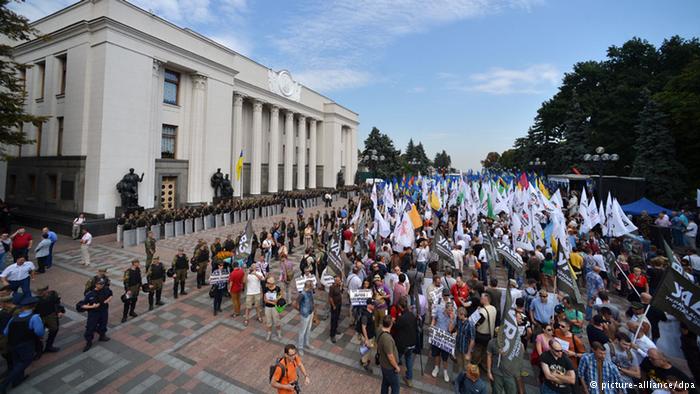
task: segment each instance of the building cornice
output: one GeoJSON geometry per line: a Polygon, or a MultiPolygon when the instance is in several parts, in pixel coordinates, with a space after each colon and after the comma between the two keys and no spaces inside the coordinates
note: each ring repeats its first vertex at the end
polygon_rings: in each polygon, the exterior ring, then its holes
{"type": "Polygon", "coordinates": [[[236,89],[238,93],[251,99],[256,99],[261,100],[271,105],[276,105],[282,109],[291,110],[306,116],[318,119],[324,117],[324,112],[308,106],[299,102],[294,101],[260,87],[236,78],[235,83],[236,89]]]}
{"type": "MultiPolygon", "coordinates": [[[[143,42],[147,44],[155,46],[167,52],[171,52],[195,62],[203,64],[235,77],[238,73],[235,69],[214,61],[139,30],[110,18],[104,16],[88,21],[82,21],[47,34],[42,38],[38,38],[18,45],[13,48],[13,55],[17,56],[52,45],[54,41],[65,39],[85,33],[93,33],[105,29],[110,29],[118,32],[143,42]]],[[[92,46],[100,43],[91,42],[92,46]]],[[[236,55],[233,51],[231,55],[236,55]]]]}

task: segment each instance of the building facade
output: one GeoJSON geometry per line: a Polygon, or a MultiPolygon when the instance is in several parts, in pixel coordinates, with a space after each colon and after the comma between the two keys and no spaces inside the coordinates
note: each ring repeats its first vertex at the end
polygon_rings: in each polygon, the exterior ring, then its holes
{"type": "Polygon", "coordinates": [[[139,205],[149,208],[178,206],[212,201],[214,194],[209,178],[219,169],[231,177],[235,197],[334,186],[342,170],[344,184],[352,184],[357,167],[357,114],[295,81],[289,72],[272,70],[195,32],[174,25],[123,0],[85,0],[32,23],[46,37],[14,45],[15,60],[30,66],[22,75],[27,93],[27,112],[49,117],[43,124],[24,124],[23,129],[35,143],[7,150],[15,156],[0,168],[5,198],[10,204],[24,208],[67,213],[83,212],[111,219],[121,201],[115,186],[131,167],[144,176],[139,186],[139,205]],[[237,180],[234,168],[242,151],[244,162],[241,178],[237,180]]]}

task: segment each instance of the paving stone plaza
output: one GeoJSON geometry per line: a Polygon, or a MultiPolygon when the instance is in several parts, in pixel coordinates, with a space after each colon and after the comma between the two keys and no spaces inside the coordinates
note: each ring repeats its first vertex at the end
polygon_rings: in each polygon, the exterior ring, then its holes
{"type": "MultiPolygon", "coordinates": [[[[46,353],[30,367],[28,380],[14,391],[20,393],[68,393],[72,392],[129,393],[268,393],[273,391],[268,382],[268,368],[282,353],[284,344],[296,343],[300,318],[296,310],[289,308],[283,313],[283,339],[267,341],[265,326],[252,318],[248,327],[244,327],[242,317],[232,318],[230,300],[224,299],[223,313],[214,318],[207,288],[196,290],[194,274],[189,275],[187,285],[188,295],[173,300],[171,279],[164,285],[163,298],[165,304],[149,312],[146,296],[141,293],[136,310],[138,316],[120,324],[122,305],[118,298],[122,294],[121,276],[133,258],[145,260],[143,245],[122,249],[113,235],[96,238],[91,248],[91,266],[86,268],[80,264],[80,250],[77,242],[61,236],[55,249],[54,266],[45,274],[38,276],[32,287],[48,284],[59,292],[68,312],[62,319],[57,344],[62,350],[57,354],[46,353]],[[110,309],[109,330],[110,342],[96,342],[90,351],[83,353],[85,314],[74,312],[75,303],[82,298],[84,284],[100,268],[107,268],[115,296],[110,309]]],[[[361,393],[378,392],[381,378],[378,366],[371,375],[360,368],[358,345],[351,342],[354,330],[350,325],[349,307],[345,304],[336,345],[329,341],[329,319],[322,320],[312,329],[312,344],[317,350],[307,350],[303,360],[311,376],[311,384],[303,388],[304,393],[361,393]]],[[[178,248],[182,246],[189,255],[200,237],[208,242],[230,234],[237,235],[243,228],[244,224],[236,224],[157,242],[157,254],[168,267],[178,248]]],[[[402,387],[409,392],[449,393],[453,391],[452,385],[429,375],[433,365],[427,351],[422,356],[423,375],[417,357],[415,363],[414,388],[402,387]]],[[[253,223],[256,232],[283,218],[287,220],[295,216],[295,208],[287,208],[282,215],[257,219],[253,223]]],[[[327,294],[318,290],[315,298],[317,311],[327,315],[327,294]]],[[[297,268],[302,249],[297,247],[291,257],[297,268]]],[[[316,207],[305,210],[306,215],[324,208],[316,207]]],[[[278,272],[278,262],[273,262],[270,272],[278,272]]],[[[340,199],[333,206],[344,204],[347,200],[340,199]]],[[[529,386],[535,392],[535,385],[529,386]]]]}

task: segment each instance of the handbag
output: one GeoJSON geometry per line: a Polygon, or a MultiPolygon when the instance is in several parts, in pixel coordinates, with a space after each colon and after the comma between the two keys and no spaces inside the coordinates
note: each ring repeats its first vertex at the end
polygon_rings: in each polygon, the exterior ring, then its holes
{"type": "Polygon", "coordinates": [[[210,298],[214,298],[215,297],[215,293],[216,291],[215,286],[211,286],[210,290],[209,291],[209,296],[210,298]]]}
{"type": "MultiPolygon", "coordinates": [[[[487,321],[486,320],[489,333],[484,334],[484,333],[475,332],[475,342],[478,344],[486,346],[488,345],[488,343],[492,338],[490,322],[490,314],[489,314],[487,309],[484,308],[484,309],[486,313],[487,321]]],[[[483,320],[482,323],[483,325],[483,320]]]]}

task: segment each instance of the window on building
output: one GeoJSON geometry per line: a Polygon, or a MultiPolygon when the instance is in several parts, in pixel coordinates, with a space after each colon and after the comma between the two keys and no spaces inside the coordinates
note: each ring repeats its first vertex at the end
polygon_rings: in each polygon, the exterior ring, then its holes
{"type": "Polygon", "coordinates": [[[26,84],[27,72],[25,68],[21,68],[20,71],[20,83],[22,87],[22,91],[25,92],[26,92],[26,84]]]}
{"type": "Polygon", "coordinates": [[[14,173],[9,176],[8,185],[8,195],[14,196],[16,192],[17,177],[14,173]]]}
{"type": "Polygon", "coordinates": [[[58,188],[57,175],[48,175],[48,195],[50,199],[55,200],[58,198],[58,188]]]}
{"type": "Polygon", "coordinates": [[[28,177],[29,181],[29,190],[31,195],[34,196],[36,195],[37,191],[37,180],[36,175],[32,174],[31,173],[28,177]]]}
{"type": "Polygon", "coordinates": [[[43,61],[36,64],[37,69],[38,73],[38,87],[37,100],[43,100],[44,96],[45,88],[45,73],[46,65],[44,61],[43,61]]]}
{"type": "Polygon", "coordinates": [[[164,95],[163,102],[169,104],[178,105],[178,99],[180,78],[180,74],[176,72],[169,70],[165,70],[164,91],[164,95]]]}
{"type": "Polygon", "coordinates": [[[34,126],[36,126],[36,136],[35,140],[36,148],[36,156],[40,156],[41,154],[42,141],[43,127],[43,123],[38,123],[34,126]]]}
{"type": "Polygon", "coordinates": [[[62,156],[62,146],[63,142],[64,126],[64,117],[57,117],[58,125],[58,131],[57,152],[57,156],[62,156]]]}
{"type": "Polygon", "coordinates": [[[175,159],[176,144],[177,136],[177,126],[163,124],[162,129],[161,156],[162,159],[175,159]]]}
{"type": "Polygon", "coordinates": [[[61,183],[61,189],[60,194],[61,200],[73,200],[74,198],[74,181],[62,180],[61,183]]]}
{"type": "Polygon", "coordinates": [[[62,55],[57,57],[59,65],[59,86],[58,95],[65,95],[66,81],[67,58],[67,54],[62,55]]]}

